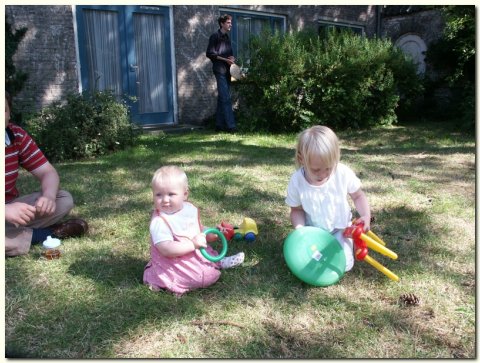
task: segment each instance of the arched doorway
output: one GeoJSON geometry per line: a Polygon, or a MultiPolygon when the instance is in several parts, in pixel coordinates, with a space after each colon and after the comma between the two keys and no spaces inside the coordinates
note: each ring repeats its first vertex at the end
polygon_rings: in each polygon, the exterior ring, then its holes
{"type": "Polygon", "coordinates": [[[400,48],[405,53],[411,56],[414,62],[417,66],[417,73],[421,74],[425,73],[425,53],[427,49],[426,45],[422,38],[417,35],[413,34],[406,34],[398,38],[394,45],[400,48]]]}

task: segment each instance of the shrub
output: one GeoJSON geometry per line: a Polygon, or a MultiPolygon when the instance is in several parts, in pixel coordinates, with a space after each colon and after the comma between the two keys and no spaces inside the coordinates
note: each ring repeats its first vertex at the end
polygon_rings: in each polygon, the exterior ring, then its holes
{"type": "Polygon", "coordinates": [[[240,82],[238,87],[242,105],[239,111],[240,127],[249,130],[284,131],[297,131],[315,124],[324,124],[336,128],[366,128],[378,125],[389,125],[396,121],[395,111],[400,101],[407,102],[421,92],[421,88],[413,63],[409,60],[387,40],[369,39],[348,32],[336,33],[329,33],[322,37],[310,30],[283,35],[263,33],[261,37],[252,39],[252,55],[246,81],[240,82]]]}
{"type": "Polygon", "coordinates": [[[129,111],[125,102],[119,102],[111,92],[97,92],[92,94],[72,94],[67,96],[65,103],[55,103],[43,109],[28,120],[25,127],[40,146],[50,160],[55,161],[70,160],[100,155],[120,149],[132,144],[134,139],[134,129],[129,117],[129,111]]]}

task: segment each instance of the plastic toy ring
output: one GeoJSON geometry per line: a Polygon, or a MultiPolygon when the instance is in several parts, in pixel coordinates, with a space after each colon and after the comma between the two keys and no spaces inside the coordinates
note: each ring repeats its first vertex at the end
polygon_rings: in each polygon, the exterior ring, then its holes
{"type": "Polygon", "coordinates": [[[200,249],[201,254],[208,260],[212,262],[217,262],[223,259],[225,256],[227,252],[228,246],[227,241],[224,235],[218,229],[212,228],[204,231],[205,235],[210,234],[208,233],[213,233],[220,237],[220,238],[222,242],[222,249],[218,256],[214,256],[210,255],[203,247],[201,248],[200,249]]]}

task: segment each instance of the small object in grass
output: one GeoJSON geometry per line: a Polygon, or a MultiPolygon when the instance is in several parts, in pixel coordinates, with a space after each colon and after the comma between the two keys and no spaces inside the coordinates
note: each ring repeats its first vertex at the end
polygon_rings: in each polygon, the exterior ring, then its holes
{"type": "Polygon", "coordinates": [[[61,252],[57,249],[48,249],[43,251],[42,252],[42,256],[49,260],[56,259],[57,259],[61,256],[61,252]]]}
{"type": "Polygon", "coordinates": [[[419,305],[420,304],[420,300],[415,294],[411,293],[406,293],[408,294],[402,294],[399,299],[401,304],[411,306],[419,305]]]}
{"type": "Polygon", "coordinates": [[[48,236],[46,240],[43,242],[43,246],[44,250],[42,252],[42,256],[49,260],[56,259],[58,259],[61,255],[61,251],[57,248],[61,245],[61,241],[59,239],[48,236]]]}

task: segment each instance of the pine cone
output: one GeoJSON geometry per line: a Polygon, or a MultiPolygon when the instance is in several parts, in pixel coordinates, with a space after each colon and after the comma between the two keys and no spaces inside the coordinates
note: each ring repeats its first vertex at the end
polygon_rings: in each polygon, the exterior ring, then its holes
{"type": "Polygon", "coordinates": [[[417,305],[420,303],[420,299],[415,295],[412,293],[408,293],[406,294],[402,294],[399,299],[401,304],[406,305],[417,305]]]}

